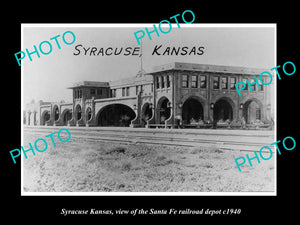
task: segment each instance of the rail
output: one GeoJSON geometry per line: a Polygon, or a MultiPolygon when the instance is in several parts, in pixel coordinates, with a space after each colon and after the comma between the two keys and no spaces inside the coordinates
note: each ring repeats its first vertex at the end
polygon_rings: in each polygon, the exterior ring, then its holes
{"type": "MultiPolygon", "coordinates": [[[[257,132],[251,130],[242,132],[239,130],[234,131],[224,130],[215,130],[179,129],[158,129],[136,128],[104,127],[68,127],[73,139],[75,136],[77,140],[98,141],[141,144],[178,146],[187,147],[212,146],[213,145],[220,149],[227,150],[254,151],[259,151],[261,147],[268,146],[275,141],[274,138],[274,132],[268,131],[263,131],[257,132]]],[[[24,134],[30,133],[45,134],[56,132],[63,127],[50,126],[36,127],[24,126],[24,134]]]]}

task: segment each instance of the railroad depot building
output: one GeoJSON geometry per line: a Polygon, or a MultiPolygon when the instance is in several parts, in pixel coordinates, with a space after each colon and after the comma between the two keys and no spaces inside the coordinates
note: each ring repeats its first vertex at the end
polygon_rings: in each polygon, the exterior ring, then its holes
{"type": "MultiPolygon", "coordinates": [[[[177,62],[155,67],[150,73],[139,72],[135,77],[109,82],[83,81],[75,84],[69,88],[73,94],[73,99],[72,103],[56,102],[39,102],[26,105],[23,114],[23,123],[27,125],[66,126],[120,126],[143,127],[165,127],[174,128],[179,127],[212,128],[271,128],[273,123],[274,104],[274,88],[273,82],[269,85],[252,85],[252,93],[248,86],[238,95],[234,84],[248,79],[250,83],[254,82],[254,75],[258,77],[260,73],[268,70],[241,67],[225,66],[203,64],[181,63],[177,62]]],[[[270,78],[266,76],[262,78],[267,84],[270,78]]]]}

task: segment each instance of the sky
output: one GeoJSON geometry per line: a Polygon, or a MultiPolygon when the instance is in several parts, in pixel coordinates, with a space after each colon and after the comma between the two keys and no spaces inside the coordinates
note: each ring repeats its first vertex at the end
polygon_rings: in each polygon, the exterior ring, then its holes
{"type": "MultiPolygon", "coordinates": [[[[80,81],[97,81],[106,82],[134,76],[139,72],[141,63],[139,56],[126,56],[122,55],[114,56],[90,55],[90,49],[85,56],[82,47],[89,48],[96,47],[98,52],[100,48],[106,49],[110,47],[114,48],[139,47],[133,33],[143,29],[147,26],[150,32],[153,28],[153,24],[117,25],[113,24],[98,25],[72,24],[57,25],[41,24],[36,25],[26,24],[22,26],[22,52],[26,49],[31,53],[34,49],[34,45],[38,48],[41,42],[48,41],[52,44],[52,51],[47,55],[40,54],[40,58],[35,54],[31,54],[32,62],[27,56],[21,61],[22,67],[23,89],[23,100],[25,104],[33,100],[72,102],[72,91],[67,88],[80,81]],[[76,38],[74,44],[68,45],[63,42],[62,37],[66,31],[72,31],[76,38]],[[62,49],[57,48],[55,41],[49,39],[58,35],[60,35],[57,39],[62,49]],[[75,48],[78,44],[83,46],[77,48],[81,51],[79,55],[75,48]]],[[[152,41],[146,36],[142,39],[143,45],[143,69],[149,73],[153,67],[173,62],[180,62],[261,68],[269,69],[275,66],[276,42],[276,32],[274,26],[258,24],[248,25],[239,24],[230,26],[213,24],[182,24],[179,29],[176,24],[172,24],[172,30],[168,33],[164,34],[159,31],[159,38],[155,33],[151,33],[152,41]],[[197,48],[203,46],[205,52],[201,55],[175,55],[171,56],[165,55],[151,55],[156,45],[162,45],[159,51],[163,52],[166,47],[187,47],[191,50],[194,46],[197,48]]],[[[66,33],[65,38],[67,42],[72,42],[72,36],[66,33]]],[[[43,44],[42,48],[46,53],[49,49],[47,44],[43,44]]],[[[169,28],[167,24],[162,30],[167,31],[169,28]]]]}

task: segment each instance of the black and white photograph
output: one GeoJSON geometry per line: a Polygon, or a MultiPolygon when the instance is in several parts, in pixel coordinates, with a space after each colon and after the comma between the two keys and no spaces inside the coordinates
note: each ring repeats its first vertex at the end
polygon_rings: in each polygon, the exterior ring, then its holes
{"type": "MultiPolygon", "coordinates": [[[[108,196],[179,195],[201,196],[210,195],[252,195],[275,196],[277,192],[276,180],[277,170],[277,150],[272,143],[276,142],[277,87],[276,60],[276,23],[260,24],[227,24],[171,23],[158,24],[21,24],[21,50],[16,56],[16,65],[21,64],[22,93],[21,97],[22,139],[20,151],[11,152],[11,163],[21,163],[21,195],[27,196],[72,195],[108,196]]],[[[294,63],[283,62],[286,73],[292,74],[294,63]]],[[[286,146],[291,147],[292,140],[286,139],[286,146]]]]}
{"type": "Polygon", "coordinates": [[[205,223],[214,224],[215,219],[224,224],[226,220],[251,223],[272,223],[281,219],[292,221],[297,218],[299,208],[294,204],[297,194],[298,153],[296,144],[298,131],[297,82],[297,6],[291,2],[205,2],[158,2],[110,2],[85,2],[23,2],[9,2],[2,14],[2,108],[2,161],[4,179],[2,179],[4,220],[14,223],[18,217],[31,224],[38,222],[98,224],[120,222],[128,225],[138,219],[142,222],[169,223],[205,223]]]}

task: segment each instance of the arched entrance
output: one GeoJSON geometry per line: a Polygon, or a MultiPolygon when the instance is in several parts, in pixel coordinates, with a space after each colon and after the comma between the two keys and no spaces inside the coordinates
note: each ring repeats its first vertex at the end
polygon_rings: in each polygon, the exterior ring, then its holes
{"type": "Polygon", "coordinates": [[[23,124],[26,125],[26,111],[23,111],[23,124]]]}
{"type": "Polygon", "coordinates": [[[152,118],[153,114],[151,104],[149,103],[145,103],[142,108],[142,123],[146,124],[147,121],[152,118]]]}
{"type": "Polygon", "coordinates": [[[68,109],[67,109],[62,113],[63,119],[63,125],[67,125],[68,124],[68,120],[69,122],[72,118],[72,111],[68,109]]]}
{"type": "Polygon", "coordinates": [[[259,122],[263,119],[263,108],[262,104],[259,100],[255,99],[250,99],[244,103],[243,110],[243,117],[245,120],[246,124],[251,124],[259,122]]]}
{"type": "Polygon", "coordinates": [[[28,125],[32,125],[30,124],[31,122],[31,113],[32,112],[28,111],[28,125]]]}
{"type": "Polygon", "coordinates": [[[203,111],[203,107],[201,103],[197,100],[193,98],[188,98],[184,103],[182,107],[182,116],[183,124],[190,124],[194,122],[196,122],[203,121],[204,117],[203,111]]]}
{"type": "Polygon", "coordinates": [[[37,125],[36,116],[37,112],[35,110],[33,113],[33,125],[37,125]]]}
{"type": "Polygon", "coordinates": [[[121,104],[114,104],[106,106],[104,108],[99,111],[97,118],[97,122],[98,126],[110,126],[123,127],[127,127],[129,126],[131,122],[136,116],[135,112],[128,106],[121,104]]]}
{"type": "Polygon", "coordinates": [[[54,121],[57,121],[59,118],[59,109],[57,105],[55,105],[53,109],[54,121]]]}
{"type": "Polygon", "coordinates": [[[78,104],[75,108],[75,118],[77,121],[81,119],[82,115],[81,106],[79,105],[78,104]]]}
{"type": "Polygon", "coordinates": [[[157,106],[158,112],[158,121],[160,124],[164,124],[165,122],[171,115],[170,102],[168,98],[164,97],[162,97],[158,102],[158,108],[157,106]]]}
{"type": "Polygon", "coordinates": [[[49,111],[45,111],[42,113],[41,120],[41,125],[45,125],[46,124],[46,120],[47,122],[50,118],[50,112],[49,111]]]}
{"type": "Polygon", "coordinates": [[[228,121],[232,121],[233,119],[233,109],[230,103],[225,99],[219,99],[214,105],[213,117],[215,125],[217,123],[222,123],[228,121]]]}
{"type": "Polygon", "coordinates": [[[89,121],[92,117],[92,111],[90,107],[88,107],[86,111],[86,120],[89,121]]]}

